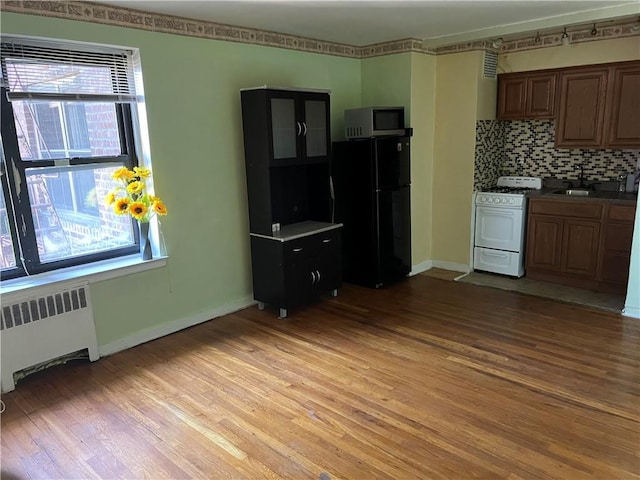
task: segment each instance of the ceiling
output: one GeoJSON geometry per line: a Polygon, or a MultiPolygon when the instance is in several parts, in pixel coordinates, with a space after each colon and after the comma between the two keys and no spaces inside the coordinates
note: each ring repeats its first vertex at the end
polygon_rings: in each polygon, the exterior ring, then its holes
{"type": "Polygon", "coordinates": [[[640,2],[624,0],[384,0],[186,0],[179,1],[158,0],[113,0],[100,3],[150,12],[276,32],[357,46],[362,46],[408,38],[422,39],[425,46],[434,47],[465,42],[554,29],[640,16],[640,2]]]}

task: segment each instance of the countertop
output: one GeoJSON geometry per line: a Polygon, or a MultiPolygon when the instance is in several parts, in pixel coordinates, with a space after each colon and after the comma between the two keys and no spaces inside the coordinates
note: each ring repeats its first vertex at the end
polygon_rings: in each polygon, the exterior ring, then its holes
{"type": "Polygon", "coordinates": [[[542,188],[544,189],[531,191],[527,194],[531,197],[535,197],[542,196],[559,200],[582,201],[604,201],[630,203],[636,204],[637,202],[638,192],[621,192],[609,190],[590,190],[588,195],[584,196],[580,195],[568,195],[561,193],[553,193],[565,189],[561,188],[542,188]]]}
{"type": "Polygon", "coordinates": [[[281,242],[284,242],[308,236],[342,227],[343,223],[332,223],[312,221],[305,221],[297,223],[282,226],[281,230],[274,232],[271,236],[253,233],[250,233],[251,236],[265,238],[281,242]]]}

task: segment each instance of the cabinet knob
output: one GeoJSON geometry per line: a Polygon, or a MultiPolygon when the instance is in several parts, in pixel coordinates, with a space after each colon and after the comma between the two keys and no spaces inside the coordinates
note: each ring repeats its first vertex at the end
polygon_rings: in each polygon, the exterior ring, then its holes
{"type": "Polygon", "coordinates": [[[312,271],[311,273],[312,279],[312,284],[315,284],[317,280],[316,277],[315,272],[312,271]]]}
{"type": "Polygon", "coordinates": [[[296,252],[299,252],[303,251],[303,248],[301,247],[297,248],[295,248],[291,251],[298,253],[296,252]]]}
{"type": "Polygon", "coordinates": [[[307,129],[306,122],[302,122],[303,128],[304,130],[302,134],[304,136],[306,136],[307,132],[307,129]]]}
{"type": "Polygon", "coordinates": [[[320,281],[321,276],[319,271],[317,270],[316,269],[317,281],[317,282],[321,282],[320,281]]]}
{"type": "Polygon", "coordinates": [[[322,242],[325,243],[329,243],[333,240],[329,238],[327,239],[323,239],[322,242]]]}
{"type": "Polygon", "coordinates": [[[302,129],[300,122],[296,122],[297,128],[297,134],[299,137],[300,133],[301,135],[302,129]]]}

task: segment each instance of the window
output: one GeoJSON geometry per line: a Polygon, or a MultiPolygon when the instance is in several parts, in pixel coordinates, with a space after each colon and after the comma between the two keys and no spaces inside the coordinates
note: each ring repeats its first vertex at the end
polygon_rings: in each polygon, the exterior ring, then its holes
{"type": "Polygon", "coordinates": [[[136,97],[134,82],[132,52],[99,47],[55,43],[21,38],[3,39],[0,52],[2,72],[1,112],[2,168],[2,197],[0,203],[1,274],[4,279],[130,254],[138,251],[138,233],[130,216],[118,216],[102,201],[114,184],[110,174],[124,165],[129,168],[138,165],[134,142],[136,97]]]}

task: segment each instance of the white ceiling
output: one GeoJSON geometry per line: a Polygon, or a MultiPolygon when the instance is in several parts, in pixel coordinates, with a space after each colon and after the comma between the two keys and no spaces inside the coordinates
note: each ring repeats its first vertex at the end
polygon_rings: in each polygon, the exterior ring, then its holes
{"type": "Polygon", "coordinates": [[[158,13],[282,33],[357,46],[362,46],[406,38],[425,39],[425,46],[437,46],[532,32],[625,18],[640,16],[640,2],[625,0],[390,0],[186,0],[179,1],[159,0],[126,0],[100,1],[100,3],[158,13]]]}

